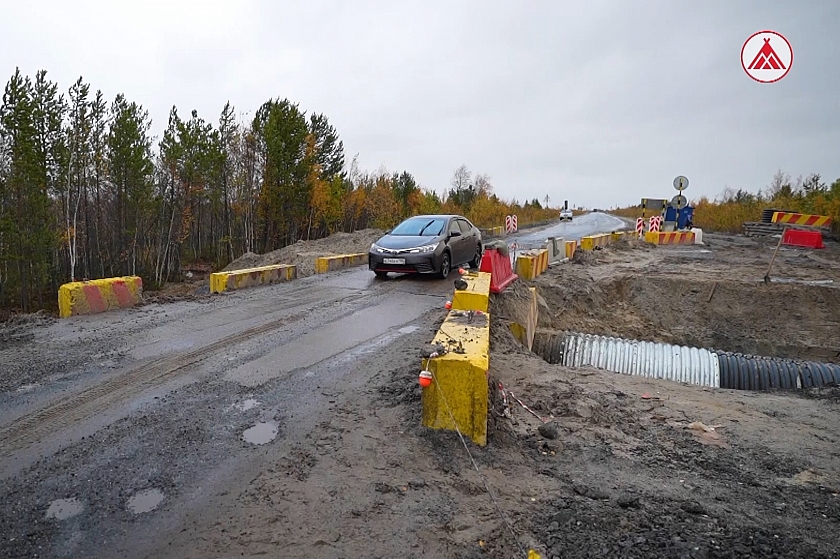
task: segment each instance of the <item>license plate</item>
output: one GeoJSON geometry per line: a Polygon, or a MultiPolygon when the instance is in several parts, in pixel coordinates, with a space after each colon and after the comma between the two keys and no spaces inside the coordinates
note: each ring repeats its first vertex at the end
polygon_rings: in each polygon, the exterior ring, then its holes
{"type": "Polygon", "coordinates": [[[405,259],[403,258],[384,258],[383,260],[384,264],[399,265],[404,265],[405,263],[405,259]]]}

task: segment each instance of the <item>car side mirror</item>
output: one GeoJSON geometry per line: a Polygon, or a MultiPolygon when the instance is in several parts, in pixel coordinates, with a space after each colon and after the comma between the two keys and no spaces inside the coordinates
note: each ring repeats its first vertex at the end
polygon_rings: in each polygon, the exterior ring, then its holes
{"type": "Polygon", "coordinates": [[[450,237],[458,237],[462,236],[462,233],[459,231],[453,231],[451,232],[450,233],[450,237]]]}

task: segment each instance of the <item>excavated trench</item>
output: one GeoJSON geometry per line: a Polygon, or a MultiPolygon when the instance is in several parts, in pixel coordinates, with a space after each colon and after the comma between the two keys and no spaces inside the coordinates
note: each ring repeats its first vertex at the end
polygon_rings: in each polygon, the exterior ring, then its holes
{"type": "MultiPolygon", "coordinates": [[[[548,362],[576,366],[588,365],[616,372],[682,381],[700,385],[753,390],[822,386],[840,382],[840,289],[822,285],[756,284],[728,281],[703,281],[689,278],[624,276],[596,281],[544,282],[540,287],[540,324],[532,350],[548,362]]],[[[524,291],[517,289],[501,295],[496,302],[497,309],[515,321],[522,313],[524,291]]]]}

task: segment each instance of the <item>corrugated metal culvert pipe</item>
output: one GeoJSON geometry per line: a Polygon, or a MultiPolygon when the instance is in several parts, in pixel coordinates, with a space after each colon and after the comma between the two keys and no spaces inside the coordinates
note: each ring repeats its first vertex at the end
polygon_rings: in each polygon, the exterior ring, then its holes
{"type": "Polygon", "coordinates": [[[573,367],[590,366],[618,373],[683,382],[702,386],[720,387],[719,361],[716,354],[705,349],[587,334],[569,333],[564,336],[562,364],[573,367]]]}
{"type": "Polygon", "coordinates": [[[589,366],[617,373],[669,380],[703,386],[745,390],[791,389],[817,387],[840,383],[840,365],[836,364],[765,357],[682,346],[578,333],[567,333],[558,335],[539,335],[534,342],[534,351],[550,363],[574,367],[589,366]]]}

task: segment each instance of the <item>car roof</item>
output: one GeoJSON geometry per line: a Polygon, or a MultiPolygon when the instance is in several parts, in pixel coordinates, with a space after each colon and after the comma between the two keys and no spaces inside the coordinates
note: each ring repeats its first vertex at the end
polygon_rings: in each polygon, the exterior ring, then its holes
{"type": "Polygon", "coordinates": [[[454,214],[425,214],[421,215],[413,216],[407,219],[422,218],[460,218],[467,219],[463,216],[454,214]]]}

